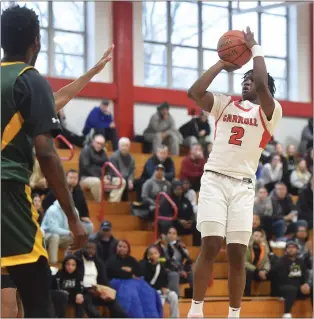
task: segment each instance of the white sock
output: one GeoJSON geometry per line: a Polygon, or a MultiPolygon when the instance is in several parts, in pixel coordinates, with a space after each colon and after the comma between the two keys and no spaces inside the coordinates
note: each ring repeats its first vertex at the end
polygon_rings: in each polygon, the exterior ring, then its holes
{"type": "Polygon", "coordinates": [[[203,313],[203,307],[204,301],[196,301],[192,299],[192,301],[190,311],[191,314],[199,314],[203,313]]]}
{"type": "Polygon", "coordinates": [[[233,308],[229,306],[229,311],[228,318],[240,318],[240,309],[242,308],[233,308]]]}

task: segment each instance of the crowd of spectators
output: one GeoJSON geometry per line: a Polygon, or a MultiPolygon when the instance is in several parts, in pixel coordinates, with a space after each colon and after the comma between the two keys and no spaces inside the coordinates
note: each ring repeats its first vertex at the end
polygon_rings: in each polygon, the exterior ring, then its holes
{"type": "MultiPolygon", "coordinates": [[[[210,127],[205,113],[193,118],[177,131],[167,103],[163,103],[152,117],[144,135],[144,140],[152,144],[153,154],[146,162],[139,178],[135,179],[135,160],[130,152],[131,142],[127,137],[119,139],[108,101],[103,101],[100,107],[95,107],[88,116],[82,135],[76,136],[68,130],[67,136],[83,147],[79,159],[79,172],[73,169],[67,170],[66,177],[79,217],[90,237],[88,245],[73,255],[68,249],[73,236],[58,201],[50,190],[37,162],[30,182],[33,192],[33,203],[39,213],[39,219],[48,251],[50,263],[57,266],[59,247],[64,248],[65,256],[60,270],[54,275],[52,287],[54,299],[60,303],[58,316],[63,317],[67,304],[74,306],[76,317],[101,317],[98,306],[106,305],[112,317],[158,317],[162,315],[162,306],[166,301],[170,306],[170,317],[179,317],[178,297],[181,283],[188,283],[190,287],[184,294],[191,297],[193,281],[192,273],[193,261],[180,236],[192,234],[194,246],[200,246],[200,235],[196,228],[197,200],[203,168],[212,146],[209,140],[210,127]],[[178,213],[176,220],[158,221],[159,239],[152,246],[148,247],[141,261],[137,261],[132,255],[132,251],[128,242],[114,237],[110,221],[103,221],[95,233],[86,200],[86,190],[97,203],[105,196],[109,202],[129,201],[129,191],[136,192],[136,201],[132,203],[132,214],[153,223],[157,197],[160,192],[166,192],[175,205],[178,213]],[[182,158],[180,169],[170,155],[179,155],[180,143],[189,148],[188,154],[182,158]],[[120,173],[122,182],[110,167],[102,173],[103,165],[109,160],[120,173]],[[111,141],[114,152],[108,157],[105,146],[106,139],[111,141]],[[102,191],[102,176],[105,185],[110,186],[104,195],[102,191]],[[145,306],[149,296],[150,306],[145,306]]],[[[284,152],[283,146],[272,139],[263,152],[257,172],[256,195],[254,206],[253,230],[247,253],[246,268],[247,272],[245,294],[249,297],[252,293],[252,281],[272,281],[272,295],[285,298],[285,316],[289,317],[295,300],[313,294],[312,271],[312,242],[308,240],[308,231],[313,228],[313,143],[310,135],[313,124],[310,120],[303,132],[300,146],[289,144],[284,152]],[[279,258],[274,253],[275,248],[285,248],[285,255],[279,258]]],[[[160,216],[169,217],[174,216],[174,208],[163,196],[158,204],[160,216]]]]}

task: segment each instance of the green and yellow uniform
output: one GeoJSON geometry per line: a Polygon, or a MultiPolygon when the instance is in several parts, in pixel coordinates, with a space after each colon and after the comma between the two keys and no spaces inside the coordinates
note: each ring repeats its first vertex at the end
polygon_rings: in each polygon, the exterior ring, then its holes
{"type": "Polygon", "coordinates": [[[46,134],[56,135],[60,133],[60,127],[56,113],[52,91],[46,79],[41,76],[36,69],[22,62],[1,63],[1,198],[1,267],[5,267],[36,262],[40,256],[48,257],[44,245],[43,236],[37,221],[39,215],[32,203],[31,192],[29,181],[32,171],[34,162],[33,151],[33,138],[39,135],[46,134]]]}

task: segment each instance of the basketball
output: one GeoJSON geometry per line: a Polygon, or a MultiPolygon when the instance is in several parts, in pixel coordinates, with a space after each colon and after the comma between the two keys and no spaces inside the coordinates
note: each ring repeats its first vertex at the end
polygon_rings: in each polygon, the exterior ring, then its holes
{"type": "Polygon", "coordinates": [[[218,42],[217,47],[217,51],[219,56],[221,60],[232,63],[236,65],[241,67],[247,63],[251,59],[252,55],[251,51],[246,45],[244,40],[244,36],[242,32],[237,30],[231,30],[222,35],[218,42]]]}

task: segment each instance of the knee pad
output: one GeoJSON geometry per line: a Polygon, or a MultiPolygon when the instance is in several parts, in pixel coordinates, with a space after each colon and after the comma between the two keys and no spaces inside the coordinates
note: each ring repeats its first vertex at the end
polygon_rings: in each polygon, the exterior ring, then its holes
{"type": "Polygon", "coordinates": [[[202,238],[212,236],[218,236],[224,238],[226,234],[226,226],[218,222],[207,221],[203,221],[200,225],[200,229],[201,235],[202,238]]]}
{"type": "Polygon", "coordinates": [[[241,244],[247,246],[248,246],[249,242],[252,232],[250,231],[231,231],[233,232],[228,232],[226,236],[226,241],[227,245],[230,244],[241,244]]]}

